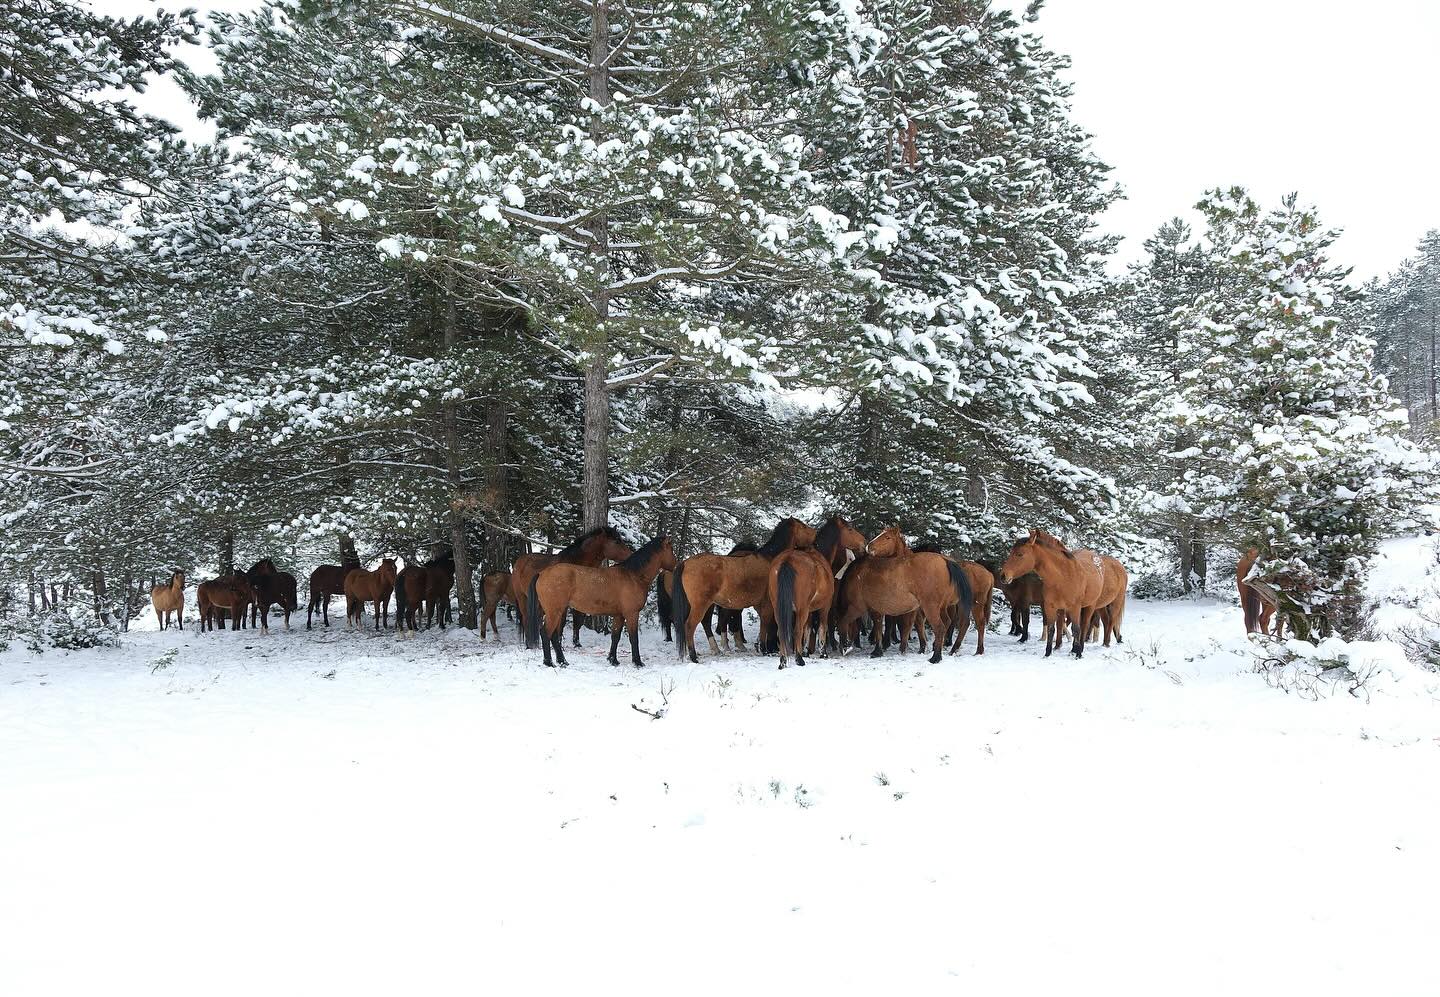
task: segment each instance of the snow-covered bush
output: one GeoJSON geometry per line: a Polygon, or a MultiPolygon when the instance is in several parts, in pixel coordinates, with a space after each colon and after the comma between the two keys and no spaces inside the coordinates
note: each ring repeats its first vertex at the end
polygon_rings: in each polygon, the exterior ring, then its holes
{"type": "Polygon", "coordinates": [[[75,607],[65,610],[58,610],[16,617],[0,627],[0,652],[8,646],[9,640],[17,640],[33,653],[39,654],[48,649],[75,650],[97,647],[114,647],[119,645],[119,636],[112,627],[96,618],[91,612],[75,607]]]}

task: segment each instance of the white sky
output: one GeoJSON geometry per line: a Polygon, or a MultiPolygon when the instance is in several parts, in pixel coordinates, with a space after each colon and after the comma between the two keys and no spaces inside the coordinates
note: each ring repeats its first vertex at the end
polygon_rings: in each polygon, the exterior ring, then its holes
{"type": "MultiPolygon", "coordinates": [[[[1440,226],[1440,133],[1435,104],[1440,88],[1440,0],[1049,0],[1038,25],[1052,47],[1072,57],[1075,119],[1095,135],[1095,147],[1128,195],[1103,218],[1104,228],[1126,237],[1119,254],[1122,262],[1139,256],[1142,241],[1170,216],[1185,215],[1207,187],[1240,183],[1267,205],[1293,189],[1319,207],[1323,221],[1346,231],[1335,252],[1360,280],[1388,271],[1410,252],[1426,229],[1440,226]]],[[[143,107],[174,121],[195,137],[208,138],[211,131],[197,124],[178,89],[162,81],[143,99],[143,107]]],[[[126,16],[155,10],[150,0],[93,0],[96,10],[126,16]]],[[[193,0],[203,9],[255,7],[255,0],[193,0]]],[[[196,66],[213,66],[207,53],[195,53],[196,66]]],[[[1024,0],[1003,1],[1022,9],[1024,0]]]]}

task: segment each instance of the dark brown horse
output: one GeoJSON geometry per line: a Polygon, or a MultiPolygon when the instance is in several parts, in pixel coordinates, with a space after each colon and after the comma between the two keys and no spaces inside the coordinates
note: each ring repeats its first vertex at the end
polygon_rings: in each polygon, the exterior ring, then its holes
{"type": "MultiPolygon", "coordinates": [[[[672,591],[672,610],[679,629],[676,644],[679,657],[699,662],[694,647],[694,634],[712,604],[735,611],[753,607],[761,616],[761,641],[766,642],[773,625],[771,606],[767,594],[770,563],[782,552],[796,547],[813,546],[817,536],[816,531],[797,519],[787,518],[778,524],[767,541],[755,551],[727,555],[701,554],[684,559],[675,570],[672,591]]],[[[711,653],[720,654],[712,633],[707,630],[711,653]]]]}
{"type": "Polygon", "coordinates": [[[427,626],[434,625],[437,621],[442,631],[448,623],[454,622],[451,606],[451,592],[454,584],[455,566],[453,551],[447,550],[442,554],[435,557],[425,565],[428,585],[425,598],[427,626]]]}
{"type": "Polygon", "coordinates": [[[251,626],[258,622],[262,632],[268,633],[268,617],[272,605],[279,605],[283,613],[285,628],[290,630],[290,613],[298,609],[296,580],[293,575],[278,570],[271,559],[267,558],[259,561],[246,572],[246,577],[255,593],[255,600],[251,605],[251,626]]]}
{"type": "Polygon", "coordinates": [[[382,611],[387,626],[389,602],[398,576],[396,559],[387,557],[376,570],[355,569],[346,575],[344,585],[347,607],[347,625],[363,628],[363,610],[366,602],[374,602],[374,626],[378,631],[382,625],[382,611]]]}
{"type": "Polygon", "coordinates": [[[956,619],[969,617],[972,611],[973,597],[968,579],[959,564],[939,554],[911,551],[898,528],[893,526],[883,531],[867,545],[868,556],[847,570],[841,630],[848,631],[863,614],[872,618],[872,657],[880,657],[884,649],[881,630],[884,616],[904,617],[918,609],[936,636],[930,663],[939,663],[947,634],[947,608],[956,606],[956,619]]]}
{"type": "Polygon", "coordinates": [[[359,569],[359,565],[336,566],[338,565],[319,565],[309,576],[309,597],[307,613],[307,630],[311,629],[314,612],[318,610],[322,612],[323,625],[328,627],[328,607],[331,596],[343,596],[345,579],[350,572],[359,569]]]}
{"type": "Polygon", "coordinates": [[[651,540],[622,562],[610,567],[593,567],[567,563],[556,563],[545,568],[532,579],[527,596],[527,645],[542,638],[546,666],[566,665],[561,639],[566,611],[572,609],[585,614],[614,617],[608,662],[618,666],[618,647],[623,627],[629,629],[633,665],[642,666],[638,640],[638,618],[653,580],[661,571],[675,568],[676,562],[669,538],[662,535],[651,540]]]}
{"type": "Polygon", "coordinates": [[[814,655],[817,633],[825,634],[822,657],[831,649],[831,614],[835,599],[835,575],[854,555],[865,548],[865,538],[842,517],[837,515],[828,520],[818,532],[815,546],[783,551],[772,560],[767,583],[767,594],[776,624],[781,668],[785,667],[789,655],[793,654],[799,667],[805,664],[801,651],[806,629],[814,617],[815,625],[810,630],[808,653],[814,655]]]}
{"type": "Polygon", "coordinates": [[[1080,658],[1097,612],[1105,626],[1105,645],[1109,645],[1112,632],[1118,637],[1123,616],[1128,575],[1117,560],[1083,549],[1072,551],[1045,530],[1032,529],[1027,537],[1015,543],[1001,570],[1001,582],[1006,583],[1032,572],[1040,577],[1043,587],[1042,615],[1045,621],[1047,657],[1060,643],[1066,622],[1073,624],[1074,637],[1071,653],[1080,658]]]}
{"type": "Polygon", "coordinates": [[[529,637],[530,629],[527,623],[524,595],[528,592],[531,583],[543,568],[559,563],[593,567],[606,560],[620,561],[630,557],[633,552],[614,527],[606,526],[590,530],[557,553],[551,554],[530,553],[516,559],[511,571],[510,598],[520,611],[520,629],[526,636],[526,647],[530,649],[534,646],[529,637]]]}
{"type": "Polygon", "coordinates": [[[482,579],[483,604],[480,621],[480,634],[482,638],[486,635],[487,620],[492,633],[498,638],[499,634],[498,624],[496,618],[498,608],[502,601],[510,601],[511,572],[503,569],[485,574],[482,579]]]}
{"type": "Polygon", "coordinates": [[[396,612],[397,629],[414,631],[418,629],[417,616],[424,617],[426,600],[429,589],[429,573],[427,567],[417,564],[408,564],[398,574],[395,586],[396,612]]]}
{"type": "MultiPolygon", "coordinates": [[[[255,593],[245,576],[237,573],[225,576],[203,583],[196,588],[201,631],[217,629],[215,625],[220,613],[224,611],[230,614],[232,623],[231,630],[237,630],[241,628],[246,610],[255,599],[255,593]]],[[[219,628],[224,628],[222,619],[219,628]]]]}

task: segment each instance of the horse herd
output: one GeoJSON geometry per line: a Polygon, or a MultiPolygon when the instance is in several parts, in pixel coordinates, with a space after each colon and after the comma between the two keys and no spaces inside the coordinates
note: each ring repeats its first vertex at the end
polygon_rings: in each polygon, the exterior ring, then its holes
{"type": "MultiPolygon", "coordinates": [[[[633,550],[613,527],[593,528],[556,553],[521,555],[510,568],[481,576],[480,636],[493,627],[502,601],[516,608],[527,648],[540,647],[546,666],[566,665],[561,637],[568,612],[572,617],[574,647],[586,616],[613,620],[608,661],[617,666],[619,641],[628,630],[633,665],[640,666],[639,615],[654,584],[661,626],[681,657],[696,663],[695,632],[702,625],[712,653],[721,653],[714,627],[728,650],[731,637],[743,648],[742,612],[749,608],[760,616],[759,650],[777,655],[782,669],[792,657],[803,666],[805,655],[843,653],[859,646],[865,629],[875,657],[893,642],[906,652],[913,630],[924,653],[927,625],[933,639],[932,663],[939,661],[945,648],[956,654],[972,622],[977,630],[976,654],[984,654],[993,591],[1000,588],[1011,608],[1011,634],[1028,641],[1031,606],[1041,607],[1047,657],[1070,635],[1072,654],[1082,656],[1087,640],[1120,641],[1129,575],[1117,559],[1087,550],[1072,550],[1040,528],[1015,542],[1001,562],[979,562],[948,556],[933,546],[910,547],[896,525],[868,540],[839,514],[816,529],[793,517],[782,520],[762,545],[739,544],[727,554],[702,553],[677,561],[670,540],[662,534],[633,550]]],[[[396,558],[385,558],[376,569],[322,564],[310,574],[307,630],[317,613],[326,627],[331,596],[345,597],[348,626],[363,626],[364,606],[371,603],[375,629],[389,625],[389,599],[395,597],[397,630],[449,623],[455,564],[449,553],[399,570],[396,558]]],[[[288,629],[290,613],[298,608],[295,578],[264,558],[247,571],[220,576],[197,587],[200,630],[213,630],[228,614],[236,630],[248,624],[267,630],[271,607],[280,607],[288,629]]],[[[179,571],[150,594],[163,630],[172,612],[183,627],[184,575],[179,571]]]]}

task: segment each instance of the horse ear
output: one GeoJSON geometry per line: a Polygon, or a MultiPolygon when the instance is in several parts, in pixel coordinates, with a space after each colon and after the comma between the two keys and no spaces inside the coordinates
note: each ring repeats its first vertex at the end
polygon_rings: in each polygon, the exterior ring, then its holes
{"type": "Polygon", "coordinates": [[[1038,528],[1030,528],[1028,536],[1030,541],[1033,542],[1037,540],[1039,531],[1038,528]]]}

